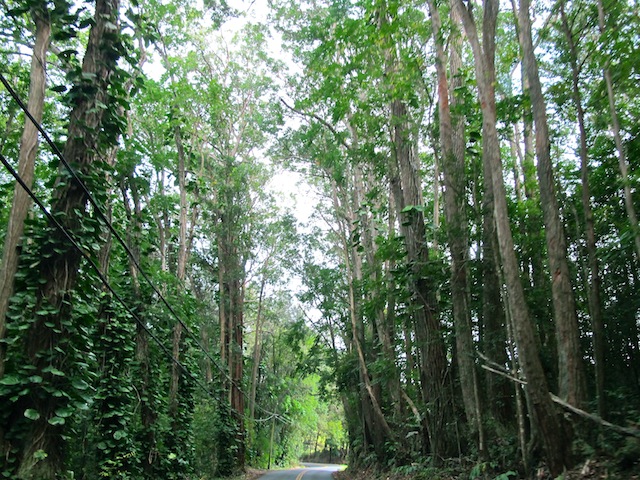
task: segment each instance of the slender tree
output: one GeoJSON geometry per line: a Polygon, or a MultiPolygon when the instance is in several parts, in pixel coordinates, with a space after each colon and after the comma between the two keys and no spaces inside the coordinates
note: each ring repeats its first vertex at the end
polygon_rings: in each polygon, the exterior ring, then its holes
{"type": "MultiPolygon", "coordinates": [[[[0,265],[0,340],[4,339],[6,328],[6,315],[13,290],[15,275],[18,269],[19,254],[18,249],[24,229],[24,224],[31,202],[27,192],[16,182],[14,190],[3,249],[3,253],[0,265]]],[[[47,54],[49,47],[51,28],[51,22],[49,8],[46,2],[36,1],[30,8],[30,13],[35,25],[35,39],[31,62],[29,92],[27,109],[37,123],[42,121],[45,97],[47,54]]],[[[18,173],[27,186],[31,187],[34,179],[35,161],[38,148],[38,131],[31,119],[25,118],[25,124],[21,139],[18,166],[18,173]]],[[[4,343],[0,342],[0,379],[4,373],[4,343]]]]}
{"type": "Polygon", "coordinates": [[[593,332],[593,347],[595,367],[596,387],[596,394],[599,414],[603,419],[606,414],[605,389],[605,368],[604,328],[602,312],[600,268],[597,256],[596,237],[594,223],[593,209],[591,205],[591,194],[589,168],[589,158],[586,127],[585,114],[580,86],[580,70],[578,54],[578,38],[570,24],[566,9],[566,2],[562,0],[559,4],[562,28],[568,47],[569,62],[571,69],[572,98],[576,112],[579,132],[579,150],[582,190],[581,200],[584,218],[584,224],[588,261],[591,278],[590,279],[588,292],[589,310],[593,332]]]}
{"type": "MultiPolygon", "coordinates": [[[[606,57],[602,68],[607,94],[609,112],[611,119],[610,127],[614,138],[618,159],[618,163],[622,181],[625,207],[634,241],[636,251],[637,259],[640,263],[640,227],[633,199],[629,174],[629,165],[623,142],[619,117],[616,105],[616,100],[611,70],[610,69],[610,60],[606,57]]],[[[601,38],[607,33],[607,28],[605,10],[602,0],[597,0],[598,18],[598,24],[601,38]]]]}
{"type": "Polygon", "coordinates": [[[551,151],[547,120],[546,107],[534,52],[529,11],[529,0],[520,0],[520,5],[518,18],[520,43],[522,48],[524,69],[528,79],[531,102],[535,127],[535,144],[540,195],[544,217],[548,259],[552,279],[551,283],[556,329],[556,336],[558,355],[559,389],[560,396],[572,405],[579,406],[584,402],[586,385],[575,302],[567,258],[566,237],[561,219],[555,187],[555,177],[551,160],[551,151]]]}
{"type": "Polygon", "coordinates": [[[453,120],[449,104],[452,97],[446,72],[447,60],[444,49],[442,25],[436,3],[432,0],[428,4],[432,22],[433,36],[436,47],[436,69],[438,81],[439,126],[442,151],[445,186],[445,214],[447,222],[447,237],[452,260],[451,275],[451,287],[458,365],[466,418],[471,427],[478,435],[478,444],[480,451],[484,451],[484,442],[480,420],[480,411],[474,349],[471,327],[470,310],[468,303],[468,285],[467,281],[468,247],[465,207],[466,207],[464,153],[454,149],[453,120]]]}
{"type": "Polygon", "coordinates": [[[512,234],[510,228],[496,123],[495,77],[494,59],[495,51],[495,31],[498,8],[498,1],[486,0],[483,5],[483,42],[481,46],[472,12],[459,0],[453,0],[453,7],[457,9],[474,55],[478,93],[483,115],[483,159],[490,169],[494,196],[494,214],[500,255],[508,297],[508,307],[513,320],[513,331],[518,350],[519,359],[527,382],[526,391],[536,422],[541,434],[546,459],[552,473],[558,475],[567,467],[571,466],[570,454],[565,429],[550,396],[546,378],[542,367],[520,276],[519,266],[515,254],[512,234]]]}

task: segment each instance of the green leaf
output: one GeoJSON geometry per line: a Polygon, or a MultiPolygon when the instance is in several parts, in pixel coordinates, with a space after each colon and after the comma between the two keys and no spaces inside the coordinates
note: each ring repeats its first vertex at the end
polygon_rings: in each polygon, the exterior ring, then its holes
{"type": "Polygon", "coordinates": [[[40,418],[40,413],[33,409],[26,409],[24,412],[24,416],[29,419],[34,421],[40,418]]]}
{"type": "Polygon", "coordinates": [[[65,423],[65,419],[56,415],[48,420],[48,423],[52,425],[62,425],[65,423]]]}
{"type": "Polygon", "coordinates": [[[114,439],[119,440],[126,437],[127,435],[126,431],[122,430],[115,431],[113,435],[114,439]]]}
{"type": "Polygon", "coordinates": [[[43,377],[42,377],[38,375],[32,375],[34,376],[30,376],[29,379],[32,383],[40,383],[43,381],[43,377]]]}
{"type": "Polygon", "coordinates": [[[41,449],[33,453],[33,455],[34,459],[38,461],[46,459],[48,456],[48,454],[43,450],[41,449]]]}
{"type": "Polygon", "coordinates": [[[74,379],[72,382],[73,389],[74,388],[78,390],[85,390],[89,388],[89,387],[88,383],[81,379],[74,379]]]}
{"type": "Polygon", "coordinates": [[[74,410],[72,408],[68,407],[64,407],[62,408],[56,409],[55,412],[56,416],[63,418],[65,418],[69,417],[73,414],[74,410]]]}
{"type": "Polygon", "coordinates": [[[15,376],[7,375],[0,380],[0,384],[5,385],[16,385],[22,383],[22,382],[19,378],[15,376]]]}
{"type": "Polygon", "coordinates": [[[425,206],[423,205],[407,205],[402,209],[402,213],[406,213],[412,211],[424,212],[425,210],[425,206]]]}
{"type": "Polygon", "coordinates": [[[45,373],[51,373],[52,375],[59,376],[65,376],[65,373],[54,367],[50,366],[45,368],[42,371],[45,373]]]}

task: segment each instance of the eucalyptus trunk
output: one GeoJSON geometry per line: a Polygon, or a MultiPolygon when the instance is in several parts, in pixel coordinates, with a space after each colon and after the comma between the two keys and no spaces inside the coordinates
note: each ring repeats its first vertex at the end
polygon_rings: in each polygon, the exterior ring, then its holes
{"type": "MultiPolygon", "coordinates": [[[[374,238],[376,231],[373,218],[366,210],[365,206],[367,185],[374,186],[375,181],[370,174],[366,183],[362,165],[356,163],[353,167],[353,181],[354,185],[352,206],[360,212],[357,219],[353,219],[358,222],[367,268],[367,275],[371,280],[370,284],[376,289],[363,292],[365,299],[371,306],[368,310],[374,326],[381,349],[380,355],[389,366],[384,381],[391,397],[391,401],[397,415],[401,415],[404,404],[401,393],[402,389],[400,379],[400,375],[397,365],[395,352],[393,346],[392,328],[385,314],[385,304],[379,300],[383,293],[379,290],[382,283],[383,270],[377,257],[378,246],[374,238]]],[[[358,148],[358,136],[354,127],[350,123],[350,128],[352,140],[352,148],[358,148]]]]}
{"type": "Polygon", "coordinates": [[[393,156],[390,167],[390,182],[407,254],[407,262],[411,269],[410,288],[415,308],[412,313],[415,331],[416,345],[420,352],[420,371],[422,399],[428,412],[424,417],[423,436],[424,444],[436,463],[454,453],[453,433],[449,427],[453,422],[453,407],[448,397],[449,371],[441,324],[438,314],[434,288],[424,274],[424,270],[429,261],[429,253],[426,243],[426,232],[423,212],[421,208],[423,204],[419,170],[411,142],[408,112],[404,103],[397,99],[391,102],[391,115],[393,156]]]}
{"type": "MultiPolygon", "coordinates": [[[[609,66],[609,60],[607,59],[603,67],[603,76],[605,81],[610,117],[611,115],[611,130],[614,137],[618,158],[619,170],[620,170],[623,189],[625,207],[634,240],[637,260],[640,263],[640,228],[637,215],[634,204],[629,175],[629,164],[623,142],[622,138],[620,122],[617,111],[615,93],[613,87],[613,81],[611,72],[609,66]]],[[[604,6],[602,0],[597,0],[598,16],[598,23],[601,36],[606,33],[606,20],[604,6]]]]}
{"type": "Polygon", "coordinates": [[[584,401],[586,385],[580,342],[580,336],[575,301],[567,258],[566,240],[555,188],[553,167],[550,154],[550,144],[545,101],[539,76],[537,61],[534,54],[529,11],[529,0],[520,0],[519,19],[519,34],[523,57],[523,64],[529,83],[529,93],[531,100],[535,129],[535,144],[540,195],[545,225],[545,232],[549,265],[551,276],[552,295],[556,328],[556,337],[558,358],[559,396],[572,405],[580,407],[584,401]]]}
{"type": "MultiPolygon", "coordinates": [[[[364,325],[362,315],[362,300],[358,292],[363,279],[362,268],[362,261],[355,249],[351,246],[346,234],[342,234],[341,239],[347,277],[349,306],[349,315],[351,326],[351,346],[355,351],[358,364],[358,371],[360,382],[360,410],[363,416],[362,427],[363,431],[365,448],[373,447],[379,460],[384,460],[385,445],[394,441],[395,437],[382,410],[380,392],[373,383],[366,356],[365,345],[364,325]]],[[[353,234],[354,225],[356,219],[349,202],[345,201],[340,204],[338,188],[334,181],[332,187],[332,196],[335,212],[341,212],[344,217],[342,232],[347,231],[350,238],[353,234]]],[[[349,200],[353,202],[353,197],[349,200]]]]}
{"type": "Polygon", "coordinates": [[[494,214],[500,255],[507,292],[508,305],[513,321],[513,333],[518,349],[519,360],[527,382],[525,390],[534,414],[531,420],[535,422],[542,436],[546,461],[553,475],[558,476],[567,467],[571,467],[570,452],[570,441],[566,434],[562,416],[558,414],[551,399],[544,371],[542,367],[526,301],[509,221],[497,128],[494,57],[495,53],[495,30],[499,3],[495,0],[484,0],[483,41],[481,46],[478,36],[476,25],[471,12],[465,6],[461,0],[451,0],[461,18],[465,32],[473,50],[479,99],[483,116],[483,161],[487,163],[490,170],[494,194],[494,214]]]}
{"type": "MultiPolygon", "coordinates": [[[[438,89],[439,127],[445,188],[444,197],[444,206],[447,225],[447,236],[452,263],[451,268],[451,293],[457,352],[457,358],[465,415],[468,423],[477,436],[479,451],[484,451],[484,441],[480,420],[480,412],[475,361],[475,352],[472,334],[470,312],[468,301],[468,239],[467,230],[464,152],[454,148],[453,120],[449,102],[454,101],[449,86],[446,69],[447,61],[442,40],[442,29],[440,15],[434,0],[429,0],[428,4],[432,22],[433,36],[436,48],[436,69],[438,89]]],[[[452,75],[452,79],[459,68],[459,56],[452,52],[452,75]]],[[[456,127],[464,123],[458,121],[456,127]]]]}
{"type": "MultiPolygon", "coordinates": [[[[256,318],[255,335],[253,353],[253,360],[250,384],[249,407],[249,419],[252,423],[255,418],[255,410],[258,376],[259,366],[261,357],[262,341],[262,331],[263,315],[262,315],[264,295],[266,283],[266,273],[263,273],[260,285],[260,288],[256,318]]],[[[265,261],[264,269],[266,270],[269,263],[269,258],[265,261]]]]}
{"type": "Polygon", "coordinates": [[[593,334],[593,349],[595,368],[596,390],[598,413],[601,418],[606,417],[605,384],[605,372],[604,368],[605,356],[604,326],[602,317],[601,284],[601,279],[597,252],[593,213],[591,205],[591,197],[589,175],[589,162],[585,121],[585,115],[580,87],[580,68],[578,64],[578,54],[575,35],[569,24],[565,9],[565,0],[560,0],[559,4],[563,31],[569,48],[572,84],[572,97],[577,116],[579,131],[579,154],[581,163],[582,203],[588,262],[591,276],[588,289],[588,298],[593,334]]]}
{"type": "MultiPolygon", "coordinates": [[[[19,248],[24,229],[24,223],[31,204],[30,198],[26,191],[16,181],[4,242],[2,259],[0,265],[0,378],[4,375],[5,363],[5,345],[1,341],[5,338],[6,326],[6,316],[13,291],[14,278],[18,269],[19,255],[19,248]]],[[[42,121],[45,96],[47,54],[51,31],[51,25],[47,3],[43,2],[30,10],[35,26],[35,42],[32,55],[30,70],[29,95],[27,105],[27,109],[37,123],[42,121]]],[[[38,131],[33,122],[25,117],[25,123],[21,139],[18,164],[18,173],[26,185],[31,188],[34,178],[35,162],[38,146],[38,131]]]]}

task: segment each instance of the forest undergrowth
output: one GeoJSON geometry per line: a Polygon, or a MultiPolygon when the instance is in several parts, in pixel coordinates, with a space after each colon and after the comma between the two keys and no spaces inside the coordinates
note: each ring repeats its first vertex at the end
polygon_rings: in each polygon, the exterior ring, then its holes
{"type": "MultiPolygon", "coordinates": [[[[349,469],[345,471],[334,473],[334,479],[339,480],[548,480],[554,478],[545,466],[538,467],[527,476],[519,475],[510,470],[501,472],[495,468],[491,467],[491,462],[475,463],[469,459],[465,461],[457,461],[445,467],[435,468],[414,464],[409,472],[406,468],[390,471],[382,472],[373,468],[358,470],[349,469]]],[[[635,465],[625,468],[621,468],[620,464],[615,458],[602,456],[590,458],[556,478],[560,480],[636,480],[640,479],[640,464],[636,461],[635,465]]],[[[254,480],[255,477],[247,477],[246,480],[254,480]]]]}

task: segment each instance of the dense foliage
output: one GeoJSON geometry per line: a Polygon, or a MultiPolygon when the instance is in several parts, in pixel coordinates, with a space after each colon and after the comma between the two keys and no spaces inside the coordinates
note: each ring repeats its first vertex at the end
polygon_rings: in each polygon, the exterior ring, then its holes
{"type": "Polygon", "coordinates": [[[556,476],[592,455],[611,459],[611,472],[630,476],[640,457],[640,231],[637,220],[640,161],[638,82],[640,14],[636,3],[599,0],[516,1],[272,0],[265,23],[245,22],[230,2],[96,0],[91,6],[62,0],[5,1],[0,17],[0,110],[0,236],[3,246],[0,292],[0,472],[3,478],[213,478],[235,474],[249,465],[263,468],[290,464],[304,457],[331,459],[346,455],[351,466],[430,476],[466,464],[473,478],[525,476],[539,468],[556,476]],[[297,206],[285,198],[299,179],[297,206]]]}

